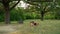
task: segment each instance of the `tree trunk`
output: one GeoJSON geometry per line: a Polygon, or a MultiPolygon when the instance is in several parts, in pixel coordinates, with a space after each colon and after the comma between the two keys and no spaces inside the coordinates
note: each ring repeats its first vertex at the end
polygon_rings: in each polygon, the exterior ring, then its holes
{"type": "Polygon", "coordinates": [[[8,24],[10,23],[10,11],[9,6],[9,2],[8,2],[4,0],[3,0],[3,4],[5,11],[5,23],[8,24]]]}
{"type": "Polygon", "coordinates": [[[7,9],[5,9],[5,22],[6,24],[10,24],[10,11],[7,9]]]}
{"type": "Polygon", "coordinates": [[[20,1],[21,0],[18,0],[18,2],[10,8],[9,5],[10,1],[8,0],[2,0],[2,3],[4,7],[5,11],[5,22],[6,24],[10,24],[10,10],[16,6],[20,1]]]}
{"type": "Polygon", "coordinates": [[[41,15],[41,19],[43,22],[44,18],[44,14],[41,15]]]}
{"type": "Polygon", "coordinates": [[[41,11],[41,19],[43,22],[44,18],[44,11],[41,11]]]}
{"type": "Polygon", "coordinates": [[[24,21],[22,17],[20,17],[19,20],[18,24],[19,22],[19,24],[23,24],[23,20],[24,21]]]}
{"type": "Polygon", "coordinates": [[[21,18],[19,21],[19,24],[23,24],[23,20],[21,18]]]}

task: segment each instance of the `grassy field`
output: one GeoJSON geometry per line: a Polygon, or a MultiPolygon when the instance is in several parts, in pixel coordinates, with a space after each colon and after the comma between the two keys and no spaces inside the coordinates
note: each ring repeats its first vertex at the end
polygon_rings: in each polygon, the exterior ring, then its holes
{"type": "MultiPolygon", "coordinates": [[[[37,20],[25,20],[23,25],[22,23],[22,27],[19,27],[19,30],[15,32],[9,33],[10,34],[60,34],[60,20],[43,20],[45,21],[37,20]],[[38,23],[40,24],[37,26],[30,26],[30,21],[34,21],[38,23]]],[[[12,23],[13,23],[13,22],[12,21],[12,23]]],[[[19,23],[19,25],[20,25],[20,24],[19,23]]]]}

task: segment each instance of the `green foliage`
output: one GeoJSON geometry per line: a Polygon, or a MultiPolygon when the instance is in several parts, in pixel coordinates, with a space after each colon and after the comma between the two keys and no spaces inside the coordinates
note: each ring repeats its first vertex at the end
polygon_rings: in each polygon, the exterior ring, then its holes
{"type": "Polygon", "coordinates": [[[55,19],[60,19],[60,11],[57,11],[55,17],[55,19]]]}
{"type": "Polygon", "coordinates": [[[25,18],[23,12],[23,10],[19,8],[12,10],[11,13],[11,20],[15,21],[14,20],[16,21],[17,20],[23,19],[24,21],[25,18]]]}
{"type": "Polygon", "coordinates": [[[19,19],[18,18],[16,9],[12,10],[10,13],[10,17],[12,21],[15,20],[19,19]]]}
{"type": "MultiPolygon", "coordinates": [[[[13,21],[19,21],[21,19],[25,20],[26,19],[40,19],[41,18],[40,14],[39,14],[36,12],[31,12],[30,9],[27,13],[25,9],[21,8],[16,8],[18,9],[13,9],[10,13],[10,20],[13,21]],[[30,12],[29,13],[29,11],[30,11],[30,12]]],[[[60,12],[58,10],[57,12],[53,13],[55,12],[49,12],[45,14],[44,19],[60,19],[60,12]]],[[[4,11],[0,11],[0,21],[4,21],[4,11]]]]}
{"type": "MultiPolygon", "coordinates": [[[[41,17],[40,12],[41,14],[41,12],[44,8],[44,7],[48,8],[44,11],[47,11],[44,15],[44,18],[47,19],[60,19],[60,11],[59,13],[60,9],[60,1],[59,3],[60,0],[57,0],[53,2],[33,2],[29,1],[29,2],[25,0],[21,0],[24,1],[29,4],[30,4],[32,5],[27,7],[30,7],[26,9],[26,10],[22,8],[18,8],[14,9],[11,11],[10,12],[10,17],[11,19],[9,20],[14,21],[22,19],[24,20],[27,19],[40,19],[41,17]],[[48,12],[48,15],[47,13],[48,12]],[[51,12],[53,13],[50,13],[51,12]]],[[[4,21],[4,12],[3,5],[4,4],[0,3],[0,21],[4,21]]],[[[11,3],[6,3],[10,5],[10,9],[16,2],[9,2],[11,3]]],[[[10,1],[18,1],[16,0],[7,0],[10,1]]]]}
{"type": "Polygon", "coordinates": [[[48,12],[45,16],[44,18],[47,19],[54,19],[55,18],[55,14],[52,12],[48,12]]]}
{"type": "Polygon", "coordinates": [[[4,21],[4,11],[0,11],[0,21],[4,21]]]}

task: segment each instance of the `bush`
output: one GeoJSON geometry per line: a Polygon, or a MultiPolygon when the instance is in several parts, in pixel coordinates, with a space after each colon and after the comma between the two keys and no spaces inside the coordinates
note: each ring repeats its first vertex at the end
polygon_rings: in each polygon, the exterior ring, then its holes
{"type": "Polygon", "coordinates": [[[0,11],[0,22],[4,21],[4,11],[0,11]]]}

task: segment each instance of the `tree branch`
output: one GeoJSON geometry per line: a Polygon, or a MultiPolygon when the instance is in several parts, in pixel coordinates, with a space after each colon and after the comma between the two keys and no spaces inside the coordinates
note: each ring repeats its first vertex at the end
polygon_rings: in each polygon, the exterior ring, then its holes
{"type": "Polygon", "coordinates": [[[1,1],[0,1],[1,4],[3,2],[1,1]]]}
{"type": "Polygon", "coordinates": [[[19,0],[18,1],[18,2],[9,9],[11,10],[21,1],[19,0]]]}
{"type": "Polygon", "coordinates": [[[37,4],[35,4],[30,1],[24,1],[27,3],[31,5],[40,6],[37,4]]]}
{"type": "Polygon", "coordinates": [[[48,12],[47,8],[48,9],[50,8],[47,6],[46,5],[44,9],[43,9],[45,14],[46,13],[48,12]]]}

